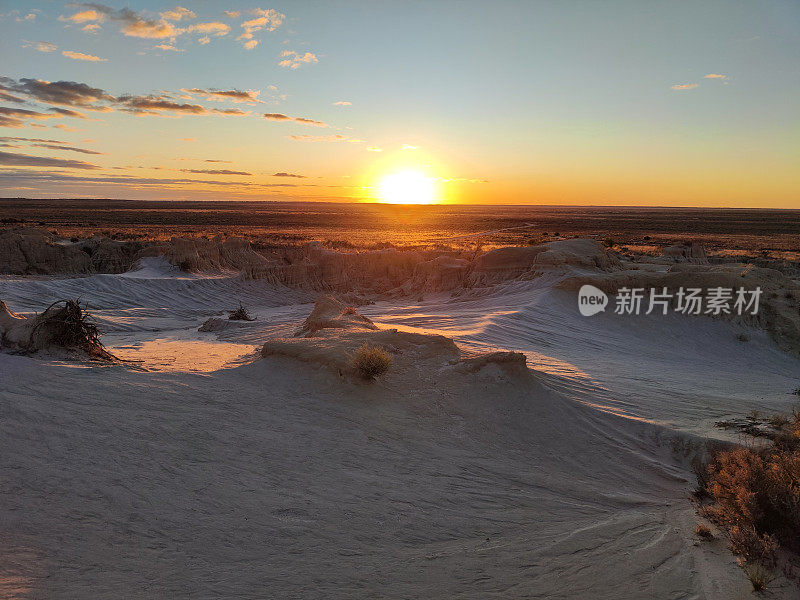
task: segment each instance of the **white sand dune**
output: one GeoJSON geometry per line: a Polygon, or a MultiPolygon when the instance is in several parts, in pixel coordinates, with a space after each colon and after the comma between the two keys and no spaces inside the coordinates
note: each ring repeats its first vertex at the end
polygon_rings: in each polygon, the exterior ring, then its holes
{"type": "MultiPolygon", "coordinates": [[[[425,301],[385,300],[358,309],[380,328],[342,326],[295,337],[318,294],[231,275],[185,275],[156,258],[132,273],[61,279],[0,279],[0,296],[14,311],[28,314],[59,298],[80,296],[98,317],[110,350],[137,363],[102,365],[72,362],[44,354],[29,357],[0,352],[0,594],[15,588],[23,598],[687,598],[749,598],[749,584],[722,540],[699,543],[692,532],[698,519],[688,497],[694,484],[687,460],[706,436],[724,437],[713,421],[752,409],[787,410],[800,380],[800,359],[780,349],[768,332],[730,321],[677,316],[579,316],[574,293],[555,286],[566,274],[547,271],[504,281],[492,270],[493,287],[471,287],[455,298],[448,293],[426,294],[425,301]],[[366,338],[391,349],[395,362],[387,375],[372,384],[340,372],[348,352],[366,338]],[[524,351],[529,369],[523,372],[497,359],[484,365],[458,362],[492,350],[524,351]],[[240,299],[257,319],[224,326],[225,309],[235,308],[240,299]],[[212,331],[197,331],[210,318],[221,319],[212,331]],[[745,329],[752,339],[744,344],[735,337],[745,329]]],[[[794,597],[788,582],[776,580],[772,592],[777,599],[794,597]]],[[[594,262],[577,266],[592,271],[621,268],[594,262]]]]}

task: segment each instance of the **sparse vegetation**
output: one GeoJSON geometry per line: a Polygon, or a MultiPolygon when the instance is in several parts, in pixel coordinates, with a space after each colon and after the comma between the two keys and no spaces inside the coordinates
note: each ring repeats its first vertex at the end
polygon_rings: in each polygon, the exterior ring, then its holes
{"type": "MultiPolygon", "coordinates": [[[[764,590],[770,581],[770,571],[779,564],[781,556],[787,551],[796,557],[800,552],[800,413],[796,409],[791,416],[777,415],[762,418],[760,411],[751,411],[746,420],[736,420],[736,427],[744,433],[773,440],[771,444],[737,448],[715,452],[705,469],[695,468],[698,478],[698,491],[694,494],[699,500],[706,496],[710,501],[701,508],[701,514],[724,529],[729,539],[731,550],[741,558],[754,590],[764,590]]],[[[785,573],[790,568],[784,565],[785,573]]]]}
{"type": "Polygon", "coordinates": [[[351,364],[361,377],[367,380],[371,380],[385,373],[390,368],[392,361],[391,356],[384,350],[378,347],[372,346],[366,342],[351,356],[351,364]]]}
{"type": "Polygon", "coordinates": [[[247,310],[240,301],[237,309],[228,311],[229,315],[229,320],[252,321],[257,320],[251,316],[247,310]]]}
{"type": "Polygon", "coordinates": [[[602,240],[602,244],[607,248],[613,248],[616,244],[615,240],[613,238],[607,237],[602,240]]]}
{"type": "Polygon", "coordinates": [[[711,531],[709,527],[704,524],[698,524],[695,529],[695,534],[700,538],[704,540],[709,540],[714,539],[713,533],[711,531]]]}
{"type": "Polygon", "coordinates": [[[745,573],[752,586],[753,591],[764,591],[772,580],[773,578],[769,571],[762,566],[757,564],[755,565],[749,565],[744,568],[745,573]]]}
{"type": "Polygon", "coordinates": [[[49,346],[59,346],[64,348],[82,350],[92,357],[104,360],[114,360],[114,356],[109,353],[99,339],[99,331],[96,325],[90,321],[89,315],[80,305],[80,300],[61,300],[52,304],[38,317],[38,321],[31,332],[31,340],[33,349],[40,349],[49,346]]]}

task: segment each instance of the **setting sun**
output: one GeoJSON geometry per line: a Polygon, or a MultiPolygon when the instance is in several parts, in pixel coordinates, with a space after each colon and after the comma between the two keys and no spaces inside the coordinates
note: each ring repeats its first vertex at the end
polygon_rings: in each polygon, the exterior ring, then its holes
{"type": "Polygon", "coordinates": [[[380,197],[382,202],[394,204],[431,204],[436,202],[434,180],[417,171],[407,170],[386,175],[380,182],[380,197]]]}

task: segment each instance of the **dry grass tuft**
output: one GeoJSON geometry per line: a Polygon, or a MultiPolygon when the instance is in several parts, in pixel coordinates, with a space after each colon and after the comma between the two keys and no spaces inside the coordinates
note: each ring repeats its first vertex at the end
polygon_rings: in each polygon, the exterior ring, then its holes
{"type": "Polygon", "coordinates": [[[367,380],[371,380],[383,374],[389,369],[392,363],[391,356],[384,350],[378,347],[372,346],[365,342],[351,357],[351,366],[358,372],[360,376],[367,380]]]}
{"type": "Polygon", "coordinates": [[[749,565],[744,567],[744,571],[751,584],[753,591],[764,591],[774,578],[767,569],[760,565],[756,564],[757,565],[749,565]]]}

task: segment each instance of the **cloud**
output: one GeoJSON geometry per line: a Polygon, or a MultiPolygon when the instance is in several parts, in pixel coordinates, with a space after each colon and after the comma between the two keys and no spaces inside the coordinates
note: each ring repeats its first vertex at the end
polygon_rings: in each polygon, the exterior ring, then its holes
{"type": "Polygon", "coordinates": [[[0,113],[0,127],[13,128],[21,128],[25,126],[24,121],[14,117],[5,116],[0,113]]]}
{"type": "Polygon", "coordinates": [[[163,43],[155,46],[156,49],[160,49],[166,51],[171,51],[182,52],[182,50],[179,50],[175,45],[167,43],[163,43]]]}
{"type": "Polygon", "coordinates": [[[197,39],[198,43],[199,43],[202,45],[204,45],[210,43],[210,37],[206,36],[202,37],[197,39]]]}
{"type": "Polygon", "coordinates": [[[99,24],[95,23],[88,23],[82,27],[81,30],[90,33],[94,33],[96,32],[101,28],[99,24]]]}
{"type": "Polygon", "coordinates": [[[64,124],[57,124],[52,126],[53,127],[64,131],[71,132],[75,132],[80,131],[79,129],[70,127],[64,124]]]}
{"type": "Polygon", "coordinates": [[[268,120],[277,121],[291,121],[306,125],[321,127],[328,127],[328,124],[323,122],[303,117],[293,117],[280,113],[266,113],[262,116],[268,120]]]}
{"type": "Polygon", "coordinates": [[[213,163],[227,163],[229,164],[233,162],[233,161],[228,160],[210,159],[206,159],[202,162],[213,163]]]}
{"type": "Polygon", "coordinates": [[[17,81],[9,78],[0,76],[0,89],[26,95],[40,102],[51,104],[82,107],[92,110],[108,110],[107,108],[95,106],[98,101],[113,101],[115,98],[101,89],[92,87],[86,84],[70,81],[59,81],[53,82],[42,80],[23,78],[17,81]]]}
{"type": "Polygon", "coordinates": [[[218,109],[214,108],[209,110],[211,113],[220,115],[237,116],[247,116],[251,114],[251,111],[244,111],[240,109],[236,108],[218,109]]]}
{"type": "Polygon", "coordinates": [[[252,173],[240,171],[226,170],[227,169],[219,170],[214,170],[192,169],[181,169],[181,171],[190,173],[201,174],[226,175],[235,175],[252,176],[252,173]]]}
{"type": "Polygon", "coordinates": [[[277,172],[272,175],[274,177],[299,178],[306,178],[306,176],[302,175],[284,172],[277,172]]]}
{"type": "Polygon", "coordinates": [[[673,85],[672,84],[671,89],[676,90],[690,90],[696,88],[699,84],[695,83],[691,83],[689,84],[679,84],[673,85]]]}
{"type": "MultiPolygon", "coordinates": [[[[0,107],[0,116],[13,119],[42,119],[59,118],[62,114],[57,114],[43,113],[26,109],[21,109],[5,107],[0,107]]],[[[59,111],[63,109],[50,109],[54,111],[59,111]]]]}
{"type": "Polygon", "coordinates": [[[217,36],[223,36],[228,34],[231,29],[229,25],[219,22],[209,22],[205,23],[201,23],[191,26],[186,30],[189,32],[194,32],[204,34],[209,34],[217,36]]]}
{"type": "Polygon", "coordinates": [[[15,166],[37,166],[56,167],[80,169],[99,169],[99,166],[81,161],[43,157],[32,156],[28,155],[4,152],[0,151],[0,165],[15,166]]]}
{"type": "Polygon", "coordinates": [[[196,18],[196,14],[192,11],[183,7],[178,6],[174,9],[170,10],[160,13],[161,18],[166,21],[180,21],[184,19],[190,20],[196,18]]]}
{"type": "Polygon", "coordinates": [[[22,98],[15,96],[4,91],[0,90],[0,100],[4,101],[8,101],[23,104],[27,101],[22,98]]]}
{"type": "Polygon", "coordinates": [[[347,101],[337,101],[332,104],[335,106],[351,106],[352,104],[351,102],[347,101]]]}
{"type": "Polygon", "coordinates": [[[306,52],[302,55],[295,51],[285,50],[280,53],[280,57],[284,59],[278,62],[279,66],[295,69],[299,68],[303,64],[315,63],[319,62],[317,56],[310,52],[306,52]]]}
{"type": "Polygon", "coordinates": [[[280,27],[285,18],[285,15],[273,9],[264,10],[259,8],[247,11],[256,18],[245,21],[241,24],[243,31],[237,38],[237,40],[250,40],[244,43],[245,48],[250,49],[254,48],[259,42],[253,39],[256,32],[264,30],[273,31],[280,27]]]}
{"type": "Polygon", "coordinates": [[[196,138],[192,137],[186,137],[181,139],[184,141],[191,142],[197,141],[196,140],[196,138]]]}
{"type": "Polygon", "coordinates": [[[710,73],[711,74],[707,74],[703,77],[706,79],[718,79],[723,80],[728,78],[727,75],[722,74],[710,73]]]}
{"type": "Polygon", "coordinates": [[[120,23],[120,31],[126,36],[150,39],[159,39],[175,37],[185,32],[166,19],[146,19],[134,11],[128,8],[117,10],[101,4],[85,3],[77,3],[69,6],[82,7],[86,9],[69,16],[60,16],[59,20],[73,24],[94,23],[101,23],[108,20],[120,23]]]}
{"type": "Polygon", "coordinates": [[[219,101],[230,101],[236,103],[265,103],[257,98],[261,92],[258,90],[228,90],[191,88],[192,89],[182,88],[181,91],[187,94],[194,94],[204,96],[206,100],[219,101]]]}
{"type": "Polygon", "coordinates": [[[123,108],[121,110],[139,115],[156,115],[163,112],[181,114],[190,114],[197,115],[208,114],[209,111],[203,106],[197,104],[177,103],[163,96],[150,95],[144,96],[123,95],[116,99],[123,108]]]}
{"type": "Polygon", "coordinates": [[[403,144],[403,145],[401,148],[401,150],[418,150],[419,148],[419,146],[411,145],[407,144],[403,144]]]}
{"type": "Polygon", "coordinates": [[[366,150],[372,152],[382,152],[383,150],[382,148],[371,146],[372,147],[367,147],[366,150]]]}
{"type": "Polygon", "coordinates": [[[93,55],[86,54],[73,51],[62,51],[62,55],[69,58],[76,60],[88,61],[93,62],[105,62],[108,60],[97,56],[93,55]]]}
{"type": "Polygon", "coordinates": [[[50,53],[57,50],[57,45],[53,43],[49,42],[40,41],[36,42],[30,42],[26,41],[22,47],[25,48],[33,48],[38,51],[44,53],[50,53]]]}
{"type": "Polygon", "coordinates": [[[296,141],[311,142],[333,142],[350,141],[350,139],[343,135],[339,134],[332,135],[323,136],[303,135],[290,135],[286,138],[296,141]]]}
{"type": "Polygon", "coordinates": [[[5,136],[0,137],[0,141],[4,142],[15,141],[29,142],[50,143],[54,143],[58,144],[60,143],[67,144],[67,142],[63,142],[59,140],[40,138],[17,137],[5,136]]]}
{"type": "Polygon", "coordinates": [[[61,108],[50,108],[49,110],[57,115],[62,116],[84,119],[87,119],[86,115],[82,113],[73,110],[61,108]]]}
{"type": "MultiPolygon", "coordinates": [[[[68,17],[60,16],[59,20],[63,22],[69,22],[79,24],[88,22],[105,21],[108,16],[102,10],[88,9],[74,14],[68,17]]],[[[106,7],[102,7],[108,11],[112,11],[106,7]]]]}
{"type": "Polygon", "coordinates": [[[54,150],[58,150],[71,151],[85,154],[98,155],[103,154],[103,153],[86,149],[79,148],[66,145],[62,145],[47,143],[35,143],[31,146],[45,148],[54,150]]]}
{"type": "Polygon", "coordinates": [[[242,15],[240,11],[226,11],[228,10],[222,12],[228,17],[234,19],[238,18],[242,15]]]}

